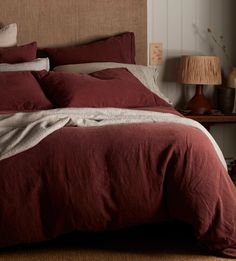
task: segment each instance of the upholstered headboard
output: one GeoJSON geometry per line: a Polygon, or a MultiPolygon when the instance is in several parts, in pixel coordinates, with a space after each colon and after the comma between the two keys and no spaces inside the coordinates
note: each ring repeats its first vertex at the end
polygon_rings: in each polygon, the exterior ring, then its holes
{"type": "Polygon", "coordinates": [[[124,32],[131,31],[135,32],[136,44],[136,63],[147,64],[147,0],[0,0],[0,23],[5,24],[16,22],[18,26],[18,44],[28,43],[31,41],[37,41],[39,47],[44,47],[69,46],[87,42],[93,40],[102,38],[124,32]]]}

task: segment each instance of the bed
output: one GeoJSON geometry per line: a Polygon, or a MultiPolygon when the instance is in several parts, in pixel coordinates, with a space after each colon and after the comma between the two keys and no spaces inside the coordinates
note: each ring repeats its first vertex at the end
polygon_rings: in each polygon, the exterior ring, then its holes
{"type": "MultiPolygon", "coordinates": [[[[0,220],[0,246],[2,247],[48,240],[69,232],[80,231],[87,232],[112,231],[144,224],[154,224],[164,221],[179,220],[193,227],[197,239],[201,245],[214,254],[236,258],[236,189],[227,172],[227,168],[221,151],[211,135],[197,122],[185,118],[174,109],[158,88],[155,81],[156,69],[144,66],[146,59],[146,1],[132,1],[70,1],[51,1],[42,9],[40,1],[0,1],[5,6],[0,12],[4,23],[16,21],[19,28],[24,28],[24,32],[18,31],[20,46],[15,47],[12,30],[9,45],[0,47],[0,67],[0,95],[5,98],[0,101],[0,202],[1,209],[0,220]],[[59,33],[55,29],[59,21],[49,15],[52,10],[59,15],[63,8],[62,19],[70,19],[71,24],[59,33]],[[39,46],[48,57],[55,71],[49,71],[48,60],[36,60],[39,46]],[[75,32],[78,21],[84,23],[84,11],[90,19],[86,20],[89,24],[83,25],[80,37],[75,32]],[[36,18],[32,24],[26,22],[28,18],[20,15],[29,10],[31,16],[36,18]],[[12,5],[18,6],[18,12],[12,12],[12,5]],[[108,18],[114,21],[101,27],[108,18]],[[122,20],[118,10],[122,10],[122,20]],[[91,30],[91,22],[96,27],[91,30]],[[94,36],[100,40],[94,42],[94,36]],[[34,30],[36,22],[38,30],[34,30]]],[[[15,30],[14,24],[10,29],[15,30]]]]}

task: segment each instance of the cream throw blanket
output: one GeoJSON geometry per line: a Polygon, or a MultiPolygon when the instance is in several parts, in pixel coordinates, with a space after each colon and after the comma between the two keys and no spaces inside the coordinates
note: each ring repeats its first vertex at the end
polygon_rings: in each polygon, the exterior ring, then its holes
{"type": "Polygon", "coordinates": [[[84,127],[101,126],[113,124],[120,124],[149,122],[158,123],[167,122],[191,126],[200,130],[207,136],[212,143],[219,158],[226,169],[227,169],[225,161],[222,152],[213,138],[207,130],[202,125],[195,121],[183,117],[168,113],[155,112],[149,111],[124,109],[110,108],[65,108],[26,113],[21,112],[12,114],[0,114],[0,160],[5,159],[31,148],[39,143],[43,139],[55,131],[65,126],[79,126],[84,127]]]}

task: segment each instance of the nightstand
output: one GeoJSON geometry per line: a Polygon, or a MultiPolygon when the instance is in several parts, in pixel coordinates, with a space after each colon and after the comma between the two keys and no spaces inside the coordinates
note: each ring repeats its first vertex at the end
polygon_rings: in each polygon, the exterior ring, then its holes
{"type": "MultiPolygon", "coordinates": [[[[236,124],[236,113],[232,114],[224,115],[223,114],[201,115],[188,115],[184,114],[185,117],[198,121],[200,123],[209,131],[211,126],[217,124],[236,124]]],[[[226,158],[226,161],[229,169],[229,173],[232,179],[236,186],[236,161],[235,157],[233,158],[226,158]]]]}
{"type": "Polygon", "coordinates": [[[215,124],[232,124],[232,123],[236,124],[236,113],[232,113],[234,114],[220,115],[222,114],[200,115],[187,115],[189,114],[183,115],[186,117],[197,121],[203,125],[207,130],[210,130],[210,126],[214,125],[215,124]]]}

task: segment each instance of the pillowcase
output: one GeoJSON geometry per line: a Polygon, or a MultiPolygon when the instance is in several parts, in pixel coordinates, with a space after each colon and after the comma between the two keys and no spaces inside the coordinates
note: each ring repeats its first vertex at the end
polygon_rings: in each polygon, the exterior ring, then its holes
{"type": "Polygon", "coordinates": [[[0,29],[0,47],[11,47],[16,45],[17,43],[17,25],[16,23],[12,23],[0,29]]]}
{"type": "Polygon", "coordinates": [[[18,111],[33,110],[48,109],[53,107],[42,91],[40,86],[37,81],[34,77],[31,72],[0,72],[0,98],[1,96],[0,103],[0,111],[18,111]]]}
{"type": "Polygon", "coordinates": [[[172,103],[168,97],[166,97],[160,89],[158,82],[159,69],[156,67],[150,67],[142,65],[128,64],[103,62],[105,63],[89,63],[79,64],[63,65],[55,67],[53,70],[56,71],[72,72],[83,73],[87,74],[91,73],[108,68],[126,68],[147,87],[147,88],[170,104],[172,103]]]}
{"type": "Polygon", "coordinates": [[[106,107],[129,108],[156,106],[168,106],[167,103],[151,92],[135,77],[125,68],[118,68],[114,69],[107,69],[93,73],[89,75],[83,74],[77,74],[62,72],[48,72],[50,73],[42,72],[38,73],[38,77],[41,85],[45,93],[54,105],[56,107],[106,107]]]}
{"type": "Polygon", "coordinates": [[[11,47],[4,48],[0,48],[0,63],[13,63],[28,62],[33,60],[36,59],[37,51],[37,44],[36,42],[32,42],[32,43],[21,46],[11,47]]]}
{"type": "Polygon", "coordinates": [[[18,63],[14,64],[2,63],[0,65],[0,72],[15,71],[39,71],[44,70],[48,71],[50,70],[49,59],[47,58],[39,58],[30,62],[18,63]]]}
{"type": "Polygon", "coordinates": [[[46,48],[45,50],[52,66],[56,66],[60,65],[93,62],[115,62],[135,64],[135,44],[134,33],[128,32],[101,40],[87,44],[81,45],[74,47],[52,48],[46,48]]]}

